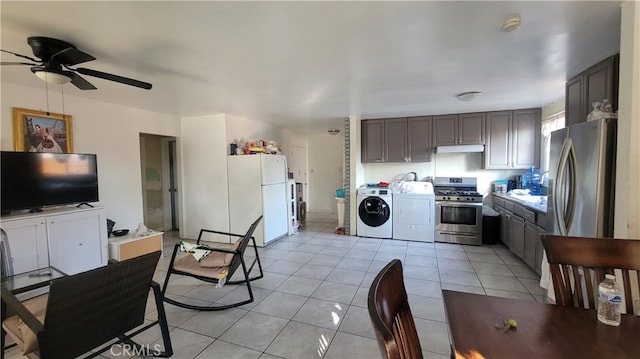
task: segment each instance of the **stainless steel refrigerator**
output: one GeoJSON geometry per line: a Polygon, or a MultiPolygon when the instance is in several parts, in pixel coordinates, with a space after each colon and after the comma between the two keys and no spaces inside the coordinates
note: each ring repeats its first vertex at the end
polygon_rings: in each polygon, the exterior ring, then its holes
{"type": "MultiPolygon", "coordinates": [[[[594,237],[613,237],[613,224],[616,150],[616,127],[617,123],[615,119],[601,119],[578,124],[552,132],[550,143],[550,166],[548,186],[547,219],[548,217],[547,232],[560,235],[594,237]]],[[[554,299],[547,261],[545,254],[542,263],[541,287],[548,289],[549,298],[554,299]]]]}
{"type": "Polygon", "coordinates": [[[616,119],[602,119],[579,124],[552,132],[550,147],[550,173],[549,177],[547,217],[551,223],[547,226],[547,231],[554,234],[574,236],[603,237],[613,237],[613,216],[614,202],[616,135],[616,119]]]}

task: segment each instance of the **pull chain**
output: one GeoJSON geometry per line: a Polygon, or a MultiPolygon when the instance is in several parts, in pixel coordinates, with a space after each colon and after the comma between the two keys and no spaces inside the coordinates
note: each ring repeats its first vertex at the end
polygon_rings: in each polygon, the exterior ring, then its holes
{"type": "Polygon", "coordinates": [[[61,87],[62,104],[62,116],[64,119],[65,114],[65,110],[64,93],[64,85],[60,85],[61,87]]]}
{"type": "Polygon", "coordinates": [[[47,111],[47,115],[50,115],[49,108],[49,104],[48,87],[48,82],[45,81],[45,85],[46,99],[47,111]]]}

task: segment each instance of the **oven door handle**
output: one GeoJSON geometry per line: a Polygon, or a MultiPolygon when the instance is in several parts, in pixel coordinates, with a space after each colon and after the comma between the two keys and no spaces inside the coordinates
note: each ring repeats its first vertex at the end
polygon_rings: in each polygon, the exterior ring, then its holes
{"type": "Polygon", "coordinates": [[[482,207],[482,203],[461,202],[436,201],[435,203],[437,207],[438,206],[463,207],[482,207]]]}
{"type": "Polygon", "coordinates": [[[442,234],[459,236],[468,237],[475,237],[478,235],[476,234],[461,232],[443,231],[438,231],[438,233],[442,234]]]}

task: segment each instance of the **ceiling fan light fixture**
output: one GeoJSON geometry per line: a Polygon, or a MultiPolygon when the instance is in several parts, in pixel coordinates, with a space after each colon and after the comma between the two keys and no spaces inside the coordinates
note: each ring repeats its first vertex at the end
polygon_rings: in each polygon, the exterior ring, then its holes
{"type": "Polygon", "coordinates": [[[333,136],[337,135],[341,132],[339,131],[341,130],[333,128],[335,129],[329,129],[328,132],[330,134],[333,136]]]}
{"type": "Polygon", "coordinates": [[[49,84],[53,84],[60,85],[68,83],[71,81],[71,77],[61,71],[60,72],[54,71],[50,69],[46,69],[32,68],[32,72],[34,72],[37,77],[49,84]]]}
{"type": "Polygon", "coordinates": [[[482,95],[482,92],[476,91],[469,91],[467,92],[460,93],[455,97],[459,100],[465,102],[469,102],[474,100],[481,95],[482,95]]]}

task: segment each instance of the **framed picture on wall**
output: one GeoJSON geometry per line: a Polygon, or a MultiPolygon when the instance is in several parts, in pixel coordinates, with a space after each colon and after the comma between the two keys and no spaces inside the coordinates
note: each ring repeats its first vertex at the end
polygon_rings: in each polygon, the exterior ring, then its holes
{"type": "Polygon", "coordinates": [[[15,151],[34,152],[73,153],[73,145],[72,116],[66,115],[19,108],[13,108],[13,115],[14,147],[15,151]]]}

